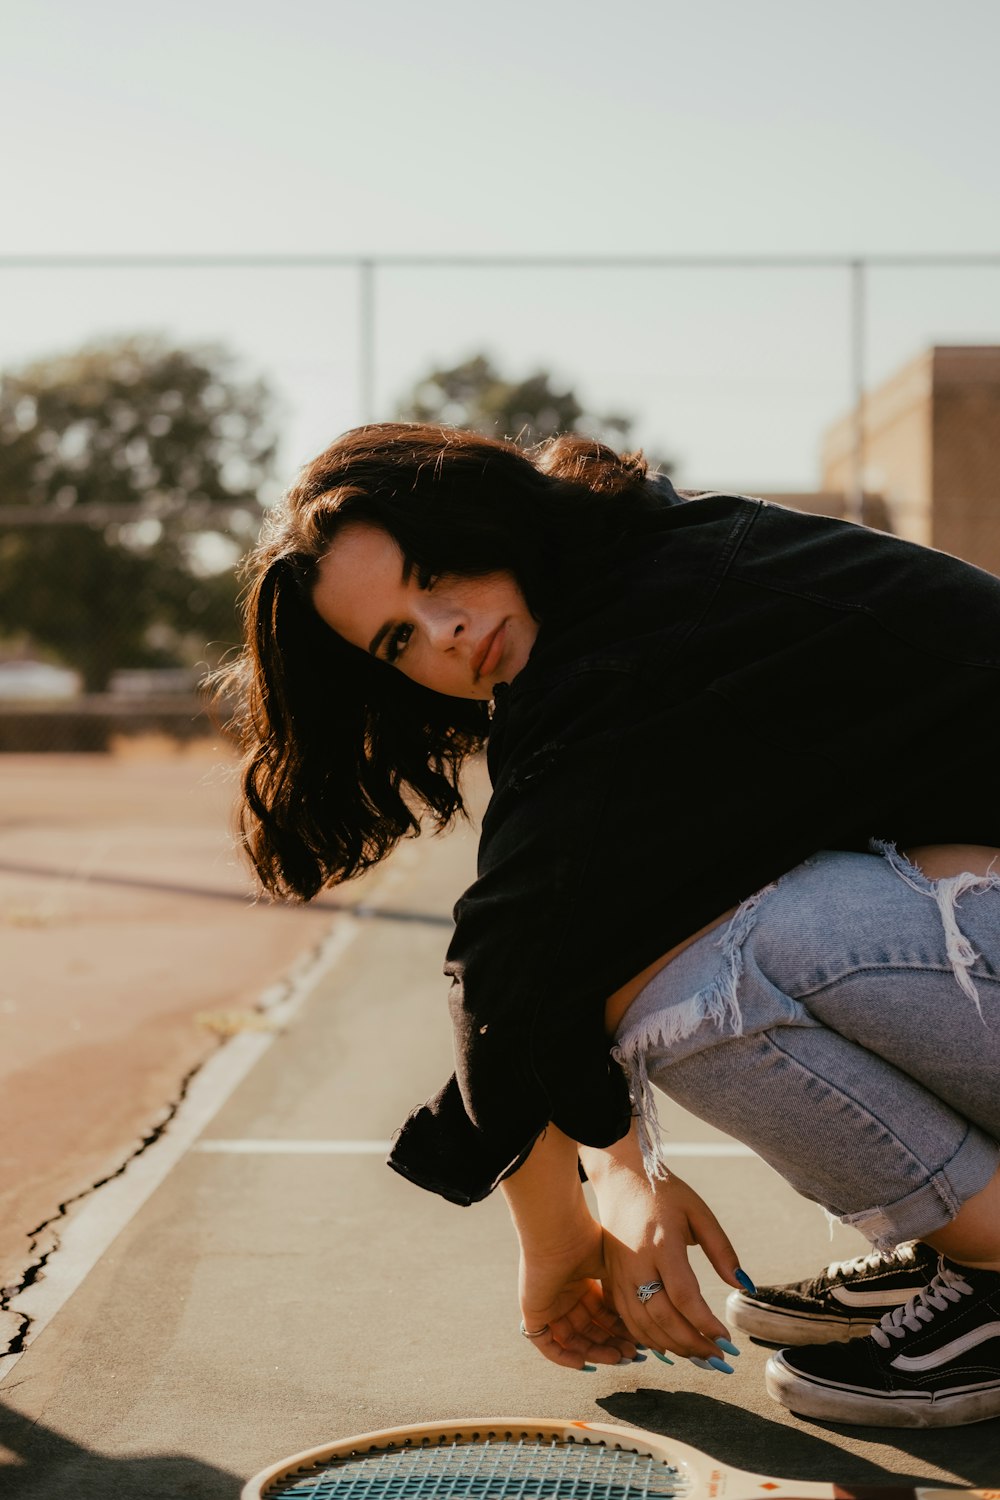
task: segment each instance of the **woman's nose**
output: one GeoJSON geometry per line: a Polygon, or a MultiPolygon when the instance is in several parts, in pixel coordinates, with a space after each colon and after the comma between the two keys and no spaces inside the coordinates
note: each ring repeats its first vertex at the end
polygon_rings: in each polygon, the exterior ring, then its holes
{"type": "Polygon", "coordinates": [[[429,612],[428,617],[425,623],[429,639],[432,645],[441,650],[452,649],[465,630],[465,621],[460,612],[453,610],[434,610],[429,612]]]}

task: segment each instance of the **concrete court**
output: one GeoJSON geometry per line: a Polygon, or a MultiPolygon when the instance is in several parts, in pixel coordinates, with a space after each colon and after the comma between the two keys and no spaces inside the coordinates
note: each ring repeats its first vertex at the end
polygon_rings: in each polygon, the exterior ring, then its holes
{"type": "MultiPolygon", "coordinates": [[[[195,1145],[184,1154],[0,1385],[0,1493],[8,1500],[170,1500],[182,1496],[235,1500],[246,1477],[276,1459],[328,1439],[389,1425],[461,1415],[549,1416],[635,1423],[695,1443],[731,1465],[784,1476],[885,1484],[900,1475],[995,1487],[1000,1481],[1000,1421],[935,1434],[837,1428],[798,1420],[767,1399],[760,1380],[767,1350],[737,1337],[745,1350],[732,1377],[653,1360],[589,1374],[558,1370],[517,1336],[515,1245],[501,1198],[464,1211],[412,1187],[386,1169],[379,1154],[232,1154],[195,1145]]],[[[449,1066],[450,1048],[441,965],[452,899],[472,871],[473,835],[405,845],[373,890],[372,903],[429,920],[332,919],[358,931],[295,1017],[212,1119],[201,1142],[386,1140],[410,1106],[436,1088],[449,1066]]],[[[749,1272],[761,1282],[798,1276],[865,1247],[852,1231],[830,1233],[821,1211],[801,1201],[757,1158],[722,1156],[677,1161],[724,1221],[749,1272]]],[[[676,1142],[726,1142],[702,1124],[665,1105],[669,1138],[676,1142]]],[[[702,1283],[720,1311],[726,1291],[706,1266],[702,1283]]]]}
{"type": "Polygon", "coordinates": [[[3,754],[0,762],[0,1289],[0,1352],[19,1335],[19,1320],[6,1311],[9,1295],[59,1240],[65,1221],[60,1206],[87,1196],[162,1122],[187,1076],[206,1062],[223,1036],[250,1022],[257,998],[330,923],[329,907],[250,906],[251,876],[234,852],[230,823],[235,794],[233,753],[208,738],[181,746],[148,736],[118,741],[112,754],[3,754]]]}

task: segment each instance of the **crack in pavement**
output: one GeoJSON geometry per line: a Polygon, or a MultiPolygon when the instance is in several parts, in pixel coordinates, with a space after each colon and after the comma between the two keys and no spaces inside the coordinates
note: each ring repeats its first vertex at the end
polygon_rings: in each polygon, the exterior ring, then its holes
{"type": "MultiPolygon", "coordinates": [[[[70,883],[81,883],[133,888],[158,893],[241,904],[248,909],[252,907],[263,910],[282,910],[287,908],[283,903],[261,901],[250,894],[162,881],[142,877],[90,871],[85,874],[75,870],[0,859],[0,872],[61,880],[70,883]]],[[[448,915],[340,902],[316,900],[299,908],[322,915],[339,912],[365,919],[413,923],[451,928],[454,924],[452,917],[448,915]]]]}
{"type": "MultiPolygon", "coordinates": [[[[30,1256],[39,1250],[42,1236],[49,1230],[51,1242],[27,1267],[18,1282],[0,1289],[0,1316],[6,1314],[20,1320],[18,1329],[8,1340],[6,1348],[0,1347],[0,1360],[23,1353],[30,1342],[30,1332],[35,1319],[11,1305],[18,1296],[44,1277],[47,1263],[60,1247],[61,1239],[54,1226],[66,1219],[70,1208],[124,1174],[130,1165],[163,1137],[185,1100],[194,1079],[219,1052],[231,1042],[231,1037],[220,1037],[218,1046],[183,1075],[177,1097],[166,1106],[162,1118],[141,1137],[137,1145],[116,1169],[59,1204],[57,1211],[28,1234],[30,1256]]],[[[280,1011],[295,995],[304,973],[308,974],[321,959],[329,939],[325,938],[312,944],[301,956],[293,968],[260,994],[255,1009],[265,1016],[280,1011]]],[[[363,915],[357,908],[343,908],[347,915],[363,915]]]]}
{"type": "MultiPolygon", "coordinates": [[[[186,1096],[192,1080],[205,1065],[207,1058],[194,1066],[182,1079],[179,1094],[167,1108],[162,1120],[143,1135],[135,1148],[116,1169],[58,1205],[57,1211],[28,1234],[30,1255],[37,1251],[42,1236],[67,1216],[72,1206],[122,1175],[130,1164],[160,1139],[175,1116],[186,1096]]],[[[20,1319],[20,1326],[9,1340],[6,1348],[0,1348],[0,1359],[23,1352],[27,1345],[33,1318],[19,1311],[10,1304],[31,1286],[44,1278],[45,1268],[50,1258],[60,1247],[60,1236],[54,1231],[47,1249],[29,1264],[18,1282],[0,1289],[0,1314],[7,1313],[20,1319]]]]}

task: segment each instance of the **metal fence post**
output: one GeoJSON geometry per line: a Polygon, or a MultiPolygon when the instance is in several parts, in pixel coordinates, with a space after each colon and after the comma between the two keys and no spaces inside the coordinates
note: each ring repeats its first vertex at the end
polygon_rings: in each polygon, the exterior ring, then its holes
{"type": "Polygon", "coordinates": [[[851,366],[854,403],[853,446],[850,485],[845,496],[845,519],[861,524],[864,520],[865,423],[866,287],[866,262],[859,257],[850,262],[851,322],[851,366]]]}
{"type": "Polygon", "coordinates": [[[375,276],[376,264],[374,258],[365,258],[358,261],[360,322],[359,335],[359,398],[361,421],[366,424],[375,421],[375,276]]]}

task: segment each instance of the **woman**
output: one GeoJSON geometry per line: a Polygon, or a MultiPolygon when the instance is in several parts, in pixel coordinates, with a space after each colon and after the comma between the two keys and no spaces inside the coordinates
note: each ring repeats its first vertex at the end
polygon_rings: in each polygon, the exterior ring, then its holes
{"type": "Polygon", "coordinates": [[[728,1332],[703,1301],[685,1253],[697,1241],[734,1292],[728,1306],[736,1324],[791,1345],[769,1362],[768,1389],[800,1413],[871,1424],[965,1423],[1000,1413],[1000,1006],[1000,818],[991,750],[1000,715],[1000,582],[970,565],[884,535],[734,495],[681,496],[641,460],[568,436],[527,454],[510,443],[431,426],[379,424],[345,434],[301,474],[248,563],[243,839],[265,888],[301,900],[378,862],[427,815],[440,829],[462,811],[461,765],[485,744],[494,792],[483,823],[478,879],[458,904],[448,963],[458,1074],[401,1128],[389,1164],[422,1186],[469,1204],[502,1183],[521,1242],[521,1330],[548,1359],[573,1368],[631,1358],[638,1341],[727,1371],[728,1332]],[[867,1235],[877,1252],[796,1287],[755,1290],[713,1213],[663,1163],[649,1083],[756,1149],[800,1191],[867,1235]],[[845,1306],[879,1324],[868,1339],[820,1343],[853,1332],[845,1306]],[[601,1223],[585,1208],[579,1166],[594,1183],[601,1223]]]}

